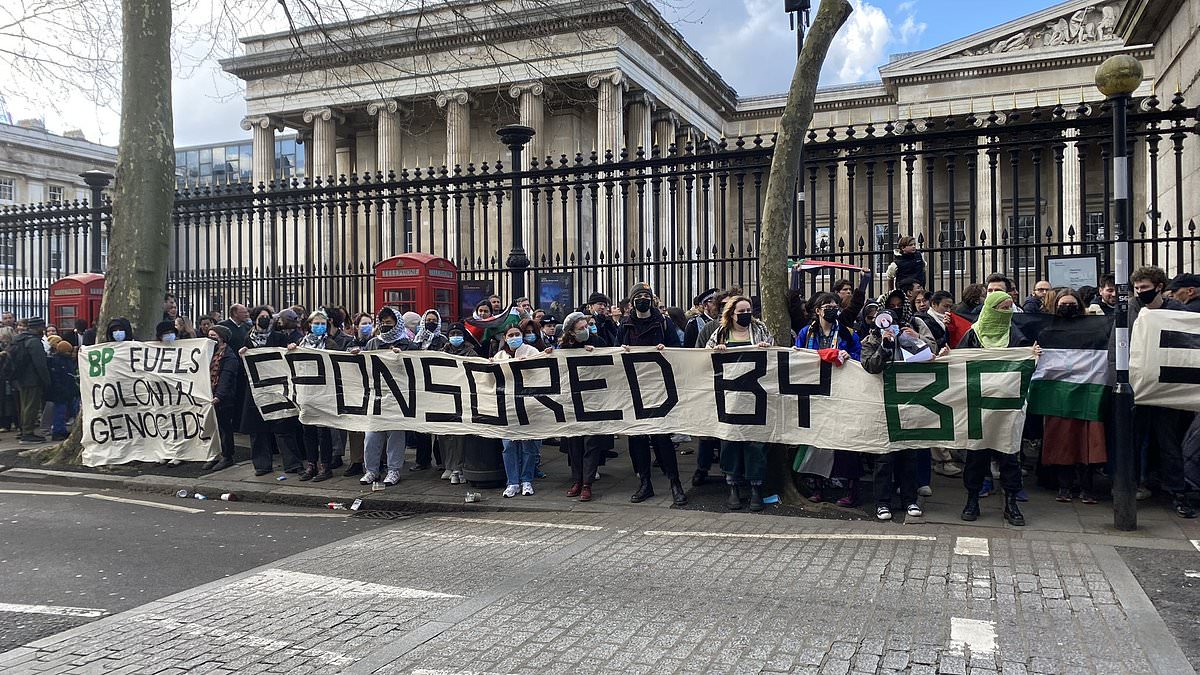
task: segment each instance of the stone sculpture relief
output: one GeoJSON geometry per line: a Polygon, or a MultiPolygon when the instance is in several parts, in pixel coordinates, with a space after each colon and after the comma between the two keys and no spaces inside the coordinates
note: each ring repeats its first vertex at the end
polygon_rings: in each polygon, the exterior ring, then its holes
{"type": "Polygon", "coordinates": [[[988,45],[964,50],[960,56],[976,56],[1014,52],[1033,49],[1075,44],[1084,44],[1117,39],[1115,28],[1117,20],[1124,5],[1123,1],[1114,3],[1092,5],[1046,23],[1042,28],[1025,30],[1003,39],[997,40],[988,45]]]}

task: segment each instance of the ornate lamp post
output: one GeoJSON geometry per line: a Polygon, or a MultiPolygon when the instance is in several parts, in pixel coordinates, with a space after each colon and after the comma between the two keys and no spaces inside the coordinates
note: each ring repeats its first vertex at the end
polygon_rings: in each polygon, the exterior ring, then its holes
{"type": "Polygon", "coordinates": [[[1116,352],[1116,382],[1113,389],[1113,418],[1115,447],[1112,455],[1117,465],[1113,476],[1114,524],[1117,530],[1130,531],[1137,529],[1136,491],[1138,467],[1132,435],[1132,419],[1133,393],[1129,383],[1130,331],[1128,313],[1128,303],[1130,292],[1129,277],[1131,264],[1130,229],[1133,215],[1129,192],[1130,178],[1127,144],[1127,110],[1131,95],[1142,81],[1143,71],[1140,61],[1129,55],[1117,55],[1106,60],[1097,70],[1095,80],[1098,90],[1108,98],[1113,116],[1112,158],[1114,203],[1112,212],[1114,225],[1112,255],[1118,298],[1114,328],[1116,352]]]}
{"type": "Polygon", "coordinates": [[[91,208],[90,247],[90,272],[97,273],[102,273],[101,256],[101,212],[103,196],[102,191],[109,186],[114,178],[113,174],[100,170],[93,169],[79,174],[91,191],[91,197],[90,204],[91,208]]]}
{"type": "Polygon", "coordinates": [[[531,265],[523,246],[522,236],[523,228],[523,205],[521,181],[522,163],[521,159],[523,148],[535,134],[535,129],[520,125],[508,125],[497,131],[500,141],[510,149],[511,153],[510,173],[512,177],[511,182],[512,248],[505,263],[512,276],[512,299],[526,295],[525,286],[525,270],[531,265]]]}

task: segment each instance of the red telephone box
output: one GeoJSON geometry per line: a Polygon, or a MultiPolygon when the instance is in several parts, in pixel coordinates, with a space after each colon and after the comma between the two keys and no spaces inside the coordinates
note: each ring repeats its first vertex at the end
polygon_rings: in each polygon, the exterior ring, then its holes
{"type": "Polygon", "coordinates": [[[393,306],[404,312],[422,313],[431,308],[437,310],[445,322],[457,321],[458,293],[458,278],[456,265],[446,259],[423,253],[406,253],[378,262],[375,267],[375,295],[376,311],[385,306],[393,306]]]}
{"type": "Polygon", "coordinates": [[[99,317],[104,290],[105,277],[101,274],[93,273],[81,273],[64,277],[50,284],[50,323],[56,326],[60,332],[73,329],[75,319],[85,319],[91,327],[99,317]]]}

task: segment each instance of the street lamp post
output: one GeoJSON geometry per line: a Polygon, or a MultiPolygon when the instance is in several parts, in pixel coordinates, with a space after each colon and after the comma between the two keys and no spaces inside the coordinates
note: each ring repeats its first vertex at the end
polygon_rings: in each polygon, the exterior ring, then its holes
{"type": "Polygon", "coordinates": [[[79,174],[91,191],[91,198],[90,202],[91,210],[90,243],[90,272],[97,273],[102,273],[101,256],[101,213],[103,196],[102,191],[108,187],[114,178],[113,174],[100,170],[92,169],[79,174]]]}
{"type": "Polygon", "coordinates": [[[1138,467],[1132,433],[1133,392],[1129,382],[1130,333],[1128,307],[1130,291],[1129,278],[1131,264],[1130,229],[1133,215],[1129,192],[1130,178],[1127,144],[1127,110],[1131,95],[1142,81],[1143,70],[1139,61],[1130,55],[1118,55],[1109,58],[1096,70],[1095,83],[1100,92],[1108,97],[1113,117],[1112,157],[1114,202],[1112,211],[1114,224],[1112,257],[1118,297],[1114,329],[1114,339],[1116,355],[1116,382],[1113,389],[1113,416],[1116,468],[1113,477],[1114,525],[1118,530],[1131,531],[1137,528],[1136,494],[1138,467]]]}
{"type": "MultiPolygon", "coordinates": [[[[799,58],[803,48],[806,29],[809,23],[811,0],[784,0],[784,10],[788,13],[791,26],[797,33],[797,58],[799,58]]],[[[803,156],[803,141],[800,141],[800,150],[797,155],[797,173],[795,189],[796,200],[795,207],[794,227],[799,228],[804,219],[805,195],[804,161],[803,156]]],[[[803,275],[800,275],[801,283],[803,283],[803,275]]],[[[804,255],[804,251],[795,252],[804,255]]],[[[802,235],[798,241],[803,242],[802,235]]]]}
{"type": "Polygon", "coordinates": [[[521,158],[523,149],[536,133],[532,127],[520,125],[508,125],[496,131],[501,142],[511,150],[511,163],[510,168],[511,180],[512,248],[505,263],[512,276],[512,298],[518,298],[525,295],[525,271],[531,264],[523,246],[523,202],[521,182],[522,162],[521,158]]]}

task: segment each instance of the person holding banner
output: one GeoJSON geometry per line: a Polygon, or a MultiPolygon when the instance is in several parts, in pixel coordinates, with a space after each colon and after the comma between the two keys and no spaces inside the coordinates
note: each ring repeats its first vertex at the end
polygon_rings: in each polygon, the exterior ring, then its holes
{"type": "MultiPolygon", "coordinates": [[[[605,450],[612,447],[612,437],[605,435],[590,435],[561,438],[562,451],[567,453],[573,480],[572,486],[566,493],[566,497],[577,498],[582,502],[590,501],[592,497],[592,485],[605,450]]],[[[563,333],[559,349],[564,350],[583,350],[589,352],[594,351],[593,341],[599,339],[589,331],[588,317],[580,312],[573,312],[566,317],[563,326],[563,333]]]]}
{"type": "MultiPolygon", "coordinates": [[[[802,328],[794,344],[795,348],[827,353],[836,357],[835,362],[839,366],[850,360],[861,360],[861,342],[853,330],[839,318],[844,315],[838,297],[830,293],[821,293],[815,297],[811,303],[816,316],[812,323],[802,328]]],[[[846,492],[837,502],[839,506],[850,507],[857,503],[857,483],[863,473],[861,457],[858,452],[810,447],[800,467],[801,472],[846,485],[846,492]]],[[[821,489],[819,485],[810,495],[810,501],[818,502],[822,500],[821,489]]]]}
{"type": "MultiPolygon", "coordinates": [[[[741,510],[741,486],[749,484],[749,511],[758,512],[763,510],[762,486],[766,476],[767,452],[765,443],[741,441],[723,441],[721,442],[720,463],[730,490],[726,506],[731,510],[741,510]]],[[[754,317],[751,300],[744,296],[735,296],[726,301],[720,320],[720,325],[710,338],[706,346],[717,351],[724,351],[731,347],[748,347],[769,348],[775,344],[773,337],[765,324],[754,317]]]]}
{"type": "MultiPolygon", "coordinates": [[[[404,462],[404,453],[408,443],[408,432],[400,430],[366,431],[364,439],[364,474],[358,482],[362,485],[371,485],[380,479],[381,461],[386,454],[386,472],[383,476],[384,487],[394,486],[401,481],[404,462]]],[[[396,354],[409,344],[403,329],[399,327],[399,313],[394,307],[385,306],[379,310],[375,333],[367,342],[364,348],[351,345],[348,350],[354,354],[364,351],[390,350],[396,354]]]]}
{"type": "Polygon", "coordinates": [[[232,466],[235,449],[234,432],[239,423],[238,416],[241,410],[244,372],[238,353],[229,345],[232,333],[229,328],[220,324],[214,324],[209,329],[207,337],[216,343],[212,356],[209,369],[213,395],[213,407],[216,415],[221,456],[209,460],[204,466],[205,470],[220,471],[232,466]]]}
{"type": "MultiPolygon", "coordinates": [[[[998,464],[1001,484],[1005,492],[1004,519],[1013,526],[1024,526],[1026,521],[1018,506],[1018,495],[1023,488],[1019,454],[1010,453],[987,449],[967,451],[963,475],[964,483],[967,493],[967,501],[960,518],[965,521],[975,521],[980,515],[979,496],[984,484],[984,480],[990,473],[992,460],[998,464]]],[[[977,321],[957,345],[961,349],[1000,349],[1018,347],[1032,347],[1032,343],[1012,322],[1014,307],[1013,297],[1006,291],[997,289],[989,292],[985,299],[977,321]]]]}
{"type": "Polygon", "coordinates": [[[1058,481],[1057,502],[1068,503],[1077,495],[1083,504],[1095,504],[1094,475],[1107,462],[1105,428],[1101,419],[1108,388],[1107,337],[1111,329],[1111,320],[1086,318],[1083,298],[1072,289],[1057,289],[1054,320],[1042,331],[1032,350],[1039,360],[1029,395],[1029,412],[1043,415],[1043,445],[1041,464],[1056,469],[1058,481]]]}
{"type": "MultiPolygon", "coordinates": [[[[239,432],[249,435],[251,444],[251,457],[256,477],[273,473],[273,455],[276,451],[276,443],[271,424],[263,419],[251,396],[244,395],[239,432]]],[[[239,357],[244,357],[248,349],[264,347],[271,334],[272,318],[275,310],[268,306],[256,306],[250,312],[252,326],[247,335],[245,345],[239,352],[239,357]]],[[[287,458],[283,456],[284,468],[288,467],[287,458]]],[[[295,457],[294,464],[299,465],[299,458],[295,457]]]]}
{"type": "MultiPolygon", "coordinates": [[[[332,478],[333,437],[331,428],[302,424],[305,455],[304,470],[298,478],[302,481],[321,482],[332,478]]],[[[290,350],[294,350],[301,346],[311,349],[334,351],[346,351],[351,338],[335,328],[331,328],[329,318],[325,311],[319,309],[314,311],[308,316],[309,332],[299,343],[291,343],[286,347],[290,350]]]]}
{"type": "MultiPolygon", "coordinates": [[[[669,321],[654,306],[654,293],[649,283],[637,282],[630,289],[629,296],[631,311],[623,317],[619,327],[618,343],[625,347],[638,346],[652,346],[660,350],[666,347],[680,347],[676,333],[669,325],[669,321]]],[[[628,436],[631,460],[640,481],[639,489],[629,498],[632,503],[639,503],[653,497],[651,448],[658,461],[659,466],[667,476],[675,505],[687,504],[687,498],[679,479],[678,462],[669,434],[628,436]]]]}
{"type": "MultiPolygon", "coordinates": [[[[540,453],[541,440],[524,440],[502,439],[504,464],[507,478],[506,488],[502,494],[506,498],[516,497],[518,493],[525,497],[534,495],[533,482],[540,453]]],[[[526,342],[524,329],[520,326],[509,326],[503,336],[502,346],[491,359],[495,362],[529,358],[541,354],[539,350],[526,342]]]]}

